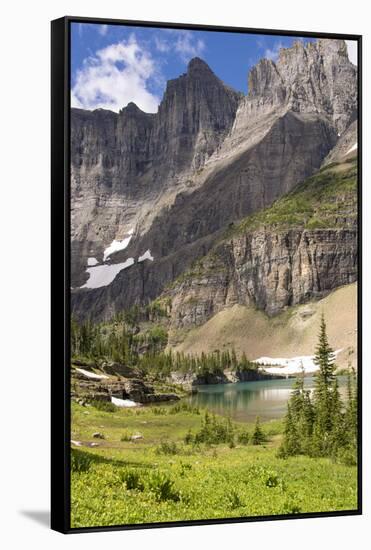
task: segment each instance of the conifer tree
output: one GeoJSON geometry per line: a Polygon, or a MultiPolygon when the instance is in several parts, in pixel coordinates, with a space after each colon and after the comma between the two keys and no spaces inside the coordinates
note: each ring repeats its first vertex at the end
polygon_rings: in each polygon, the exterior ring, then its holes
{"type": "Polygon", "coordinates": [[[284,439],[277,456],[283,457],[292,456],[300,453],[300,449],[298,434],[297,429],[292,413],[292,408],[290,402],[288,404],[286,417],[285,422],[284,439]]]}
{"type": "Polygon", "coordinates": [[[309,391],[305,390],[304,385],[304,370],[302,365],[302,372],[296,378],[288,405],[288,408],[285,420],[285,425],[284,438],[279,452],[279,456],[290,456],[310,452],[311,444],[311,439],[313,427],[313,409],[309,391]]]}
{"type": "Polygon", "coordinates": [[[315,419],[313,433],[313,454],[325,456],[331,454],[331,448],[334,442],[333,433],[338,427],[339,417],[340,399],[335,374],[334,353],[329,344],[326,329],[326,324],[322,313],[319,336],[319,340],[314,359],[315,364],[319,367],[315,375],[314,409],[315,419]]]}
{"type": "Polygon", "coordinates": [[[234,348],[233,347],[231,354],[231,365],[234,370],[236,370],[238,363],[238,361],[236,353],[234,348]]]}
{"type": "Polygon", "coordinates": [[[265,436],[260,426],[260,420],[259,416],[257,416],[253,433],[251,437],[251,441],[253,445],[258,445],[262,444],[265,440],[265,436]]]}
{"type": "Polygon", "coordinates": [[[358,415],[357,394],[356,377],[354,369],[349,367],[347,383],[347,401],[344,416],[343,428],[344,442],[344,449],[340,451],[339,455],[343,450],[343,454],[345,454],[346,462],[350,464],[356,464],[357,460],[358,425],[358,415]]]}

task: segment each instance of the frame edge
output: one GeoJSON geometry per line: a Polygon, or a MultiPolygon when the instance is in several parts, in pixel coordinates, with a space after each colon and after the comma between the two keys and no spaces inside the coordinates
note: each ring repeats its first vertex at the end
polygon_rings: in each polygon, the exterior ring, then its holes
{"type": "Polygon", "coordinates": [[[68,135],[67,116],[69,83],[67,70],[68,52],[68,22],[66,17],[51,21],[51,507],[50,528],[65,534],[70,529],[69,507],[70,490],[69,485],[69,421],[70,417],[68,403],[69,388],[68,348],[66,325],[69,295],[68,279],[69,281],[68,251],[65,245],[68,227],[66,205],[68,193],[67,171],[68,155],[66,148],[68,135]]]}

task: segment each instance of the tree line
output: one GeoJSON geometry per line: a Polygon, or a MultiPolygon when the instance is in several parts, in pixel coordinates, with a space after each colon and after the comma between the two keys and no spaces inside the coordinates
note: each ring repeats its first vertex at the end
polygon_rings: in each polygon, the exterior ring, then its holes
{"type": "MultiPolygon", "coordinates": [[[[121,314],[109,323],[94,323],[89,320],[80,323],[72,317],[71,324],[71,351],[72,359],[85,359],[98,364],[104,361],[110,361],[120,363],[140,370],[143,375],[150,374],[160,377],[167,377],[171,372],[196,373],[202,376],[210,374],[217,375],[222,375],[225,369],[237,372],[257,371],[257,365],[248,359],[244,352],[239,357],[234,350],[216,350],[210,353],[202,353],[198,355],[188,354],[181,352],[166,351],[168,340],[168,334],[163,325],[151,322],[146,330],[141,331],[137,321],[141,313],[137,310],[125,314],[121,314]]],[[[159,313],[151,308],[150,314],[153,318],[159,313]]]]}

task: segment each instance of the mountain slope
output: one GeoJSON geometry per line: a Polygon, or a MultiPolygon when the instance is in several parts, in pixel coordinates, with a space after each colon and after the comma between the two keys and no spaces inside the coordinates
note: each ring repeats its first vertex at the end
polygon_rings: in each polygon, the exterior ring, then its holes
{"type": "Polygon", "coordinates": [[[344,368],[350,364],[356,368],[357,362],[357,284],[350,284],[335,290],[323,299],[292,307],[272,318],[250,306],[235,305],[216,314],[201,326],[195,327],[188,331],[174,330],[170,332],[169,348],[176,351],[194,354],[209,353],[216,349],[235,349],[237,354],[246,353],[247,357],[254,359],[264,356],[273,357],[294,357],[312,355],[316,347],[321,315],[324,314],[327,322],[329,343],[336,350],[343,350],[337,355],[336,362],[339,367],[344,368]]]}
{"type": "Polygon", "coordinates": [[[201,325],[217,313],[236,304],[251,306],[264,311],[270,316],[280,313],[286,307],[321,298],[338,287],[357,281],[357,168],[355,159],[341,164],[330,165],[298,186],[295,190],[278,200],[269,208],[257,213],[229,229],[226,235],[206,256],[195,262],[192,268],[173,283],[165,294],[172,300],[171,323],[174,329],[186,329],[201,325]]]}

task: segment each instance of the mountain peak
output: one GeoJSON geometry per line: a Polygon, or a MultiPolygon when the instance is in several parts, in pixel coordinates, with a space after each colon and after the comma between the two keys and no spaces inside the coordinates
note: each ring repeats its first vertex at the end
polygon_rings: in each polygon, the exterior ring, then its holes
{"type": "Polygon", "coordinates": [[[133,102],[129,102],[121,111],[122,112],[133,114],[135,114],[143,111],[133,102]]]}
{"type": "Polygon", "coordinates": [[[128,104],[119,111],[119,114],[125,117],[128,117],[132,119],[144,119],[142,118],[148,119],[152,117],[154,115],[151,113],[147,113],[140,108],[137,104],[133,102],[129,102],[128,104]]]}
{"type": "Polygon", "coordinates": [[[196,57],[191,59],[188,65],[187,72],[188,76],[198,76],[207,74],[215,76],[213,72],[205,61],[198,57],[196,57]]]}

